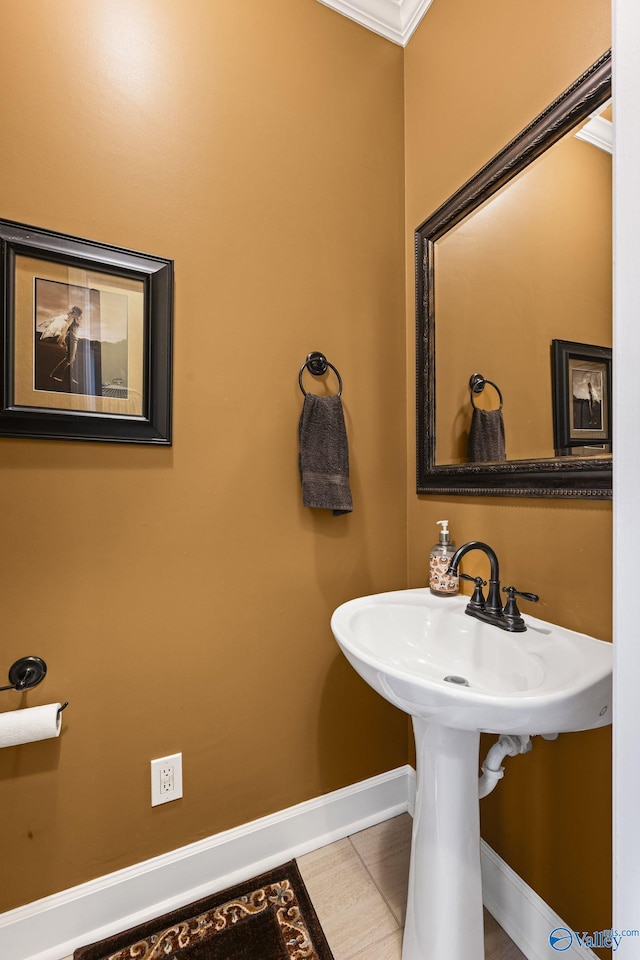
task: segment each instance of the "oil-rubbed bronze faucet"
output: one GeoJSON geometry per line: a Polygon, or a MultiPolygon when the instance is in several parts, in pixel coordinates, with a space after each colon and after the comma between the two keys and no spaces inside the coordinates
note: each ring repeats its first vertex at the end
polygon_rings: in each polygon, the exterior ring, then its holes
{"type": "Polygon", "coordinates": [[[526,625],[519,611],[515,597],[517,596],[532,602],[538,602],[539,598],[536,594],[518,591],[514,586],[502,588],[502,592],[508,593],[507,604],[503,607],[500,595],[501,589],[498,557],[492,547],[482,541],[470,541],[459,548],[451,559],[447,573],[451,575],[458,575],[458,567],[462,557],[472,550],[480,550],[488,557],[490,564],[489,590],[486,601],[482,589],[487,583],[480,577],[474,577],[464,574],[459,574],[461,578],[476,583],[473,595],[464,612],[482,621],[492,624],[510,632],[522,632],[526,630],[526,625]]]}

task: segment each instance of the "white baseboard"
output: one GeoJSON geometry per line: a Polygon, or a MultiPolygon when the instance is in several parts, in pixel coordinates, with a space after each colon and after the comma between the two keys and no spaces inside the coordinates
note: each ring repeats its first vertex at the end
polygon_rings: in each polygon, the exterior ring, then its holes
{"type": "MultiPolygon", "coordinates": [[[[298,805],[83,884],[0,915],[0,957],[4,960],[63,960],[78,946],[93,942],[242,881],[285,862],[407,811],[413,815],[416,772],[408,765],[298,805]]],[[[549,934],[556,928],[566,926],[552,909],[482,840],[481,847],[484,905],[529,960],[557,960],[559,954],[549,944],[549,934]]],[[[571,960],[598,960],[593,952],[575,943],[563,954],[571,960]]]]}
{"type": "Polygon", "coordinates": [[[327,844],[407,811],[413,768],[406,766],[284,810],[40,900],[0,915],[0,957],[4,960],[61,960],[71,954],[76,947],[98,940],[242,881],[327,844]]]}
{"type": "Polygon", "coordinates": [[[561,956],[571,960],[599,960],[589,948],[580,946],[573,937],[570,948],[565,948],[560,952],[550,945],[549,935],[558,928],[568,928],[558,915],[485,842],[481,841],[483,897],[485,907],[529,960],[557,960],[561,956]]]}

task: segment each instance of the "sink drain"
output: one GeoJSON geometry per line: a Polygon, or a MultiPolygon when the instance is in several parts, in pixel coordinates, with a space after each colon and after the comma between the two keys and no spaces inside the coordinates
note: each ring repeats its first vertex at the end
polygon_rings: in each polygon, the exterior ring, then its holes
{"type": "Polygon", "coordinates": [[[443,678],[447,682],[454,683],[459,685],[468,686],[470,685],[468,680],[463,677],[455,675],[450,675],[443,678]]]}

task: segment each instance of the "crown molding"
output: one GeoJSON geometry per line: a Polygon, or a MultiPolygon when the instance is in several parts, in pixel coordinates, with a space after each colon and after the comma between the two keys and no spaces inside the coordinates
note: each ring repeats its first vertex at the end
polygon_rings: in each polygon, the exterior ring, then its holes
{"type": "Polygon", "coordinates": [[[323,4],[374,32],[403,47],[405,47],[433,0],[318,0],[323,4]]]}
{"type": "Polygon", "coordinates": [[[605,119],[603,115],[614,101],[610,98],[590,115],[588,122],[581,127],[575,134],[576,138],[580,139],[597,147],[612,155],[613,153],[613,123],[609,120],[605,119]]]}
{"type": "Polygon", "coordinates": [[[587,142],[611,154],[613,153],[613,125],[610,121],[598,116],[594,116],[575,134],[576,138],[587,142]]]}

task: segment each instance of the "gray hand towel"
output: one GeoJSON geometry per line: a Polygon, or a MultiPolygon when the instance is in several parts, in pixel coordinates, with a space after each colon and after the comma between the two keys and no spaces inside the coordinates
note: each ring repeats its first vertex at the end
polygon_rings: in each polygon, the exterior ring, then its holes
{"type": "Polygon", "coordinates": [[[349,480],[349,460],[346,429],[341,401],[339,395],[321,396],[306,393],[299,424],[299,439],[300,443],[299,462],[302,485],[303,505],[307,507],[331,509],[334,516],[350,513],[353,508],[349,480]]]}
{"type": "Polygon", "coordinates": [[[506,460],[504,423],[501,409],[485,410],[474,407],[468,442],[468,457],[470,462],[493,462],[506,460]]]}

